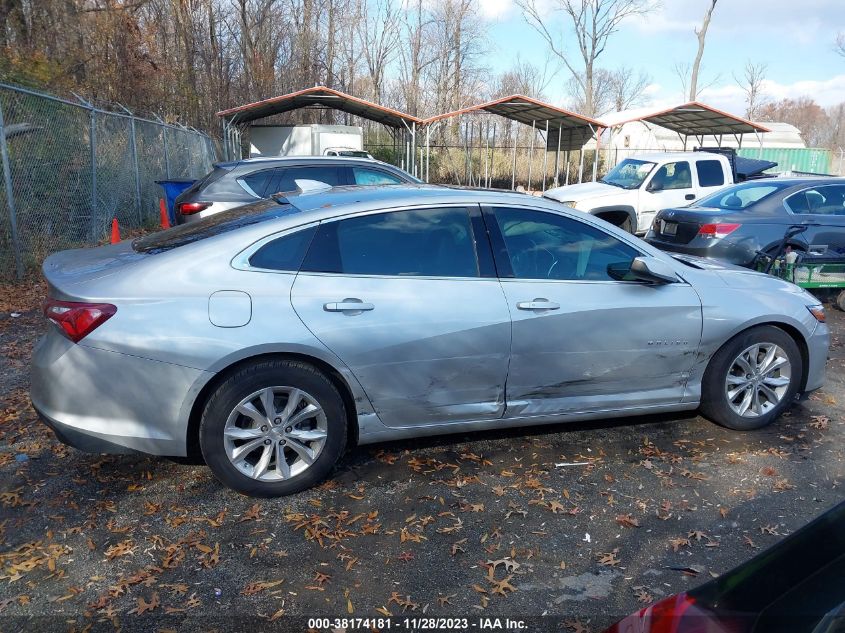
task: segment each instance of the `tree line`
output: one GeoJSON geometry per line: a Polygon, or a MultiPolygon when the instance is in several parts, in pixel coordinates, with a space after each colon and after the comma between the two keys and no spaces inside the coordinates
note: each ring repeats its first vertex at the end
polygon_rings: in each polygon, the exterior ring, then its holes
{"type": "MultiPolygon", "coordinates": [[[[606,66],[604,53],[610,41],[628,21],[647,18],[658,7],[657,0],[516,0],[523,19],[544,43],[548,55],[538,60],[515,58],[507,69],[490,68],[489,52],[507,43],[490,41],[478,0],[0,0],[0,78],[68,94],[72,91],[100,103],[117,102],[139,113],[155,113],[215,133],[218,129],[217,110],[322,84],[423,117],[458,109],[485,99],[517,93],[543,99],[553,80],[566,87],[568,99],[564,106],[592,117],[647,104],[650,77],[644,68],[606,66]]],[[[747,117],[792,122],[804,131],[809,145],[844,146],[843,106],[821,109],[810,97],[777,104],[765,99],[765,65],[750,61],[734,78],[746,95],[747,117]]],[[[703,62],[708,29],[718,20],[717,0],[706,0],[701,24],[689,35],[696,38],[696,56],[688,63],[676,63],[675,70],[685,97],[695,99],[721,76],[706,81],[703,62]]],[[[845,56],[845,37],[831,44],[845,56]]]]}

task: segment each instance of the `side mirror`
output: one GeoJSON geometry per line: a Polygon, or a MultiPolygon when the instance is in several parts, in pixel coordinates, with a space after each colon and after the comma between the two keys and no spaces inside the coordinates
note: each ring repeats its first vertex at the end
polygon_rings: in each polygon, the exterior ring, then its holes
{"type": "Polygon", "coordinates": [[[657,192],[662,191],[664,187],[658,182],[654,180],[650,181],[646,187],[646,191],[651,192],[657,192]]]}
{"type": "Polygon", "coordinates": [[[640,256],[633,259],[630,265],[630,276],[635,280],[653,284],[674,283],[679,281],[677,275],[671,267],[666,263],[654,257],[640,256]]]}

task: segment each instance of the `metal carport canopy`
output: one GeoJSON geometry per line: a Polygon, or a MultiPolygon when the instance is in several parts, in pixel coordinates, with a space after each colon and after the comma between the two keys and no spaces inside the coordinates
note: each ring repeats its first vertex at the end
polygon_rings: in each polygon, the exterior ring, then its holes
{"type": "Polygon", "coordinates": [[[233,124],[245,123],[277,114],[309,107],[320,107],[338,110],[395,128],[408,129],[423,122],[420,118],[323,86],[316,86],[307,89],[220,111],[217,116],[228,119],[233,124]]]}
{"type": "Polygon", "coordinates": [[[422,121],[425,126],[448,118],[480,111],[485,111],[526,125],[545,128],[548,122],[549,136],[547,143],[548,150],[557,148],[557,130],[562,132],[560,150],[580,150],[587,141],[594,136],[598,129],[606,126],[600,121],[562,109],[524,95],[515,94],[491,101],[431,117],[422,121]]]}
{"type": "Polygon", "coordinates": [[[640,121],[654,124],[674,131],[679,135],[696,137],[751,133],[770,132],[768,128],[740,117],[727,113],[702,103],[693,101],[685,104],[644,113],[631,117],[629,113],[618,113],[617,116],[607,114],[600,125],[606,128],[615,128],[630,122],[640,121]]]}

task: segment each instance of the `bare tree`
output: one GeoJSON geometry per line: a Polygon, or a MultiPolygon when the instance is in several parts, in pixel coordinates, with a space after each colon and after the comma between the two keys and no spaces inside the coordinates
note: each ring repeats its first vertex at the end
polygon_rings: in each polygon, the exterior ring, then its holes
{"type": "Polygon", "coordinates": [[[618,30],[622,22],[629,18],[648,13],[654,6],[650,0],[552,0],[553,12],[562,14],[577,42],[583,66],[576,65],[565,51],[564,38],[551,31],[545,9],[548,4],[543,0],[517,0],[527,22],[546,42],[550,49],[565,65],[583,97],[583,113],[592,116],[597,114],[596,102],[597,88],[596,76],[597,72],[596,62],[606,48],[610,36],[618,30]]]}
{"type": "Polygon", "coordinates": [[[764,105],[766,98],[764,91],[764,84],[766,77],[767,65],[764,63],[754,63],[749,59],[744,66],[742,75],[738,77],[734,74],[734,80],[744,92],[746,106],[745,117],[750,120],[756,120],[760,115],[762,106],[764,105]]]}
{"type": "Polygon", "coordinates": [[[841,56],[845,57],[845,32],[839,32],[836,37],[835,42],[835,51],[841,56]]]}
{"type": "Polygon", "coordinates": [[[542,68],[522,59],[518,56],[511,69],[503,72],[498,78],[496,87],[492,96],[496,98],[516,94],[521,94],[542,100],[544,99],[544,93],[557,71],[550,63],[548,57],[542,68]]]}
{"type": "Polygon", "coordinates": [[[631,68],[623,66],[610,72],[608,90],[612,106],[616,112],[618,112],[638,106],[643,105],[646,99],[645,91],[651,82],[651,77],[645,72],[641,70],[637,73],[631,68]]]}
{"type": "Polygon", "coordinates": [[[701,27],[694,30],[696,36],[698,41],[698,47],[696,56],[692,65],[689,86],[689,101],[695,101],[699,95],[698,84],[698,80],[702,58],[703,58],[707,31],[709,27],[712,15],[718,0],[710,0],[711,3],[704,16],[701,27]]]}
{"type": "Polygon", "coordinates": [[[381,102],[383,95],[384,75],[388,67],[396,57],[400,40],[400,30],[401,16],[399,8],[392,0],[372,0],[362,3],[362,18],[359,23],[358,33],[362,49],[363,57],[367,67],[372,84],[373,96],[377,102],[381,102]]]}

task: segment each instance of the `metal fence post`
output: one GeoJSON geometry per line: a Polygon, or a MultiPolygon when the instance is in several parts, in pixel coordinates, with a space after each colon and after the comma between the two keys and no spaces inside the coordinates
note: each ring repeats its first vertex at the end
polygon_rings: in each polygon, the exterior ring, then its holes
{"type": "Polygon", "coordinates": [[[162,129],[163,133],[163,145],[164,149],[165,169],[166,178],[170,180],[170,164],[168,143],[167,134],[168,128],[165,124],[162,129]]]}
{"type": "Polygon", "coordinates": [[[7,208],[9,217],[11,236],[14,252],[16,273],[18,280],[22,280],[24,273],[17,224],[17,219],[11,173],[10,157],[9,156],[5,133],[5,127],[2,108],[2,103],[0,103],[0,162],[2,162],[3,176],[5,188],[7,208]]]}
{"type": "Polygon", "coordinates": [[[91,184],[92,188],[91,197],[91,218],[90,223],[91,237],[91,241],[96,242],[98,238],[98,206],[97,183],[97,167],[96,144],[96,112],[93,105],[90,110],[90,137],[91,175],[91,184]]]}
{"type": "Polygon", "coordinates": [[[141,192],[139,168],[139,164],[137,150],[136,127],[134,114],[124,106],[118,103],[119,106],[129,115],[131,136],[130,140],[133,164],[135,191],[135,197],[136,209],[138,214],[139,226],[143,226],[143,218],[141,198],[141,192]]]}

